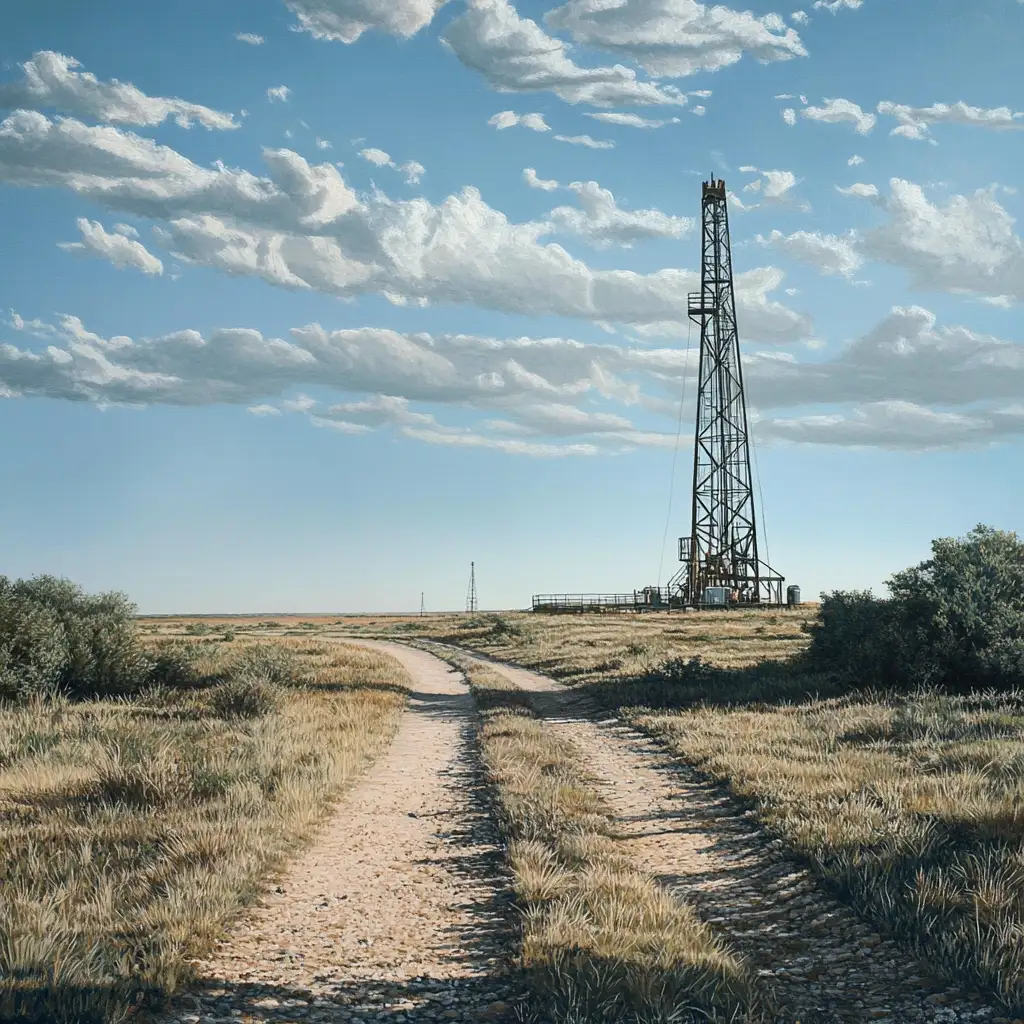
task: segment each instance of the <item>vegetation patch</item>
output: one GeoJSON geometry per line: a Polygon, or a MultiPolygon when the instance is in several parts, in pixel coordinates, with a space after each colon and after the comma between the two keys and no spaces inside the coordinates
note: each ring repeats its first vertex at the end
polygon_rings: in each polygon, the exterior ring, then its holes
{"type": "Polygon", "coordinates": [[[675,900],[619,851],[610,810],[582,767],[578,751],[533,716],[529,695],[498,673],[477,662],[456,657],[451,662],[465,672],[483,714],[480,739],[485,766],[496,793],[500,820],[523,920],[522,954],[539,1020],[560,1022],[647,1021],[710,1021],[747,1019],[754,1007],[754,986],[745,971],[690,908],[675,900]]]}
{"type": "MultiPolygon", "coordinates": [[[[208,952],[229,921],[258,894],[268,873],[280,867],[310,837],[345,787],[386,747],[397,727],[409,681],[399,663],[384,654],[336,643],[313,646],[308,638],[242,646],[217,638],[161,640],[138,652],[147,668],[145,688],[88,697],[74,687],[51,688],[16,680],[0,708],[0,968],[0,1018],[63,1024],[98,1024],[122,1020],[139,1004],[157,1004],[190,978],[190,961],[208,952]]],[[[42,657],[24,662],[50,679],[65,679],[42,657]]],[[[125,676],[89,676],[89,691],[97,681],[125,676]]]]}
{"type": "Polygon", "coordinates": [[[671,750],[755,805],[764,824],[811,864],[833,889],[877,926],[896,936],[960,984],[971,984],[997,997],[1011,1014],[1024,1015],[1024,692],[950,695],[933,691],[866,699],[862,695],[758,709],[705,706],[666,715],[635,709],[626,717],[663,741],[671,750]]]}

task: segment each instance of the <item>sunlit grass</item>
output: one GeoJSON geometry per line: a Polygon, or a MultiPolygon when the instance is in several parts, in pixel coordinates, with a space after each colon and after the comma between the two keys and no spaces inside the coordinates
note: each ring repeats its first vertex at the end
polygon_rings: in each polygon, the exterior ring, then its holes
{"type": "Polygon", "coordinates": [[[263,879],[309,839],[343,789],[392,739],[409,681],[399,663],[384,655],[338,644],[276,641],[257,652],[219,641],[193,641],[185,652],[203,685],[152,690],[130,700],[34,701],[25,706],[0,708],[0,1017],[52,1022],[105,1022],[121,1020],[135,1003],[157,1001],[190,977],[190,960],[208,950],[235,914],[259,893],[263,879]]]}

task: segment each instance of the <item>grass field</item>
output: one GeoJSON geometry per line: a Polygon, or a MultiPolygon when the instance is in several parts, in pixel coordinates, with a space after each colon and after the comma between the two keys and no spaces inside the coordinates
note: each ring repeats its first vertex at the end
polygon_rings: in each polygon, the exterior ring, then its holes
{"type": "Polygon", "coordinates": [[[798,655],[806,643],[807,611],[622,616],[453,616],[390,626],[392,634],[420,632],[550,674],[571,685],[581,685],[757,809],[763,822],[865,916],[938,964],[958,983],[975,984],[995,997],[1013,1014],[1024,1015],[1024,692],[954,696],[924,691],[909,695],[866,693],[802,671],[798,655]],[[708,663],[695,671],[670,660],[696,656],[708,663]]]}
{"type": "Polygon", "coordinates": [[[122,1019],[130,1007],[170,993],[189,977],[189,959],[209,948],[229,920],[258,893],[261,880],[303,844],[345,786],[390,742],[404,704],[408,678],[398,662],[382,654],[313,639],[276,639],[271,645],[218,638],[173,640],[199,680],[199,686],[154,689],[130,699],[74,702],[63,699],[0,707],[0,995],[0,1018],[83,1024],[122,1019]]]}

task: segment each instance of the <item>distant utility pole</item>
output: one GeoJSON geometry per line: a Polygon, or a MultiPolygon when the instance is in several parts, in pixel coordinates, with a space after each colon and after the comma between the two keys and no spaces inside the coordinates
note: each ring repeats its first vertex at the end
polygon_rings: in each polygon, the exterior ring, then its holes
{"type": "Polygon", "coordinates": [[[424,592],[421,592],[421,596],[420,615],[424,617],[425,613],[424,592]]]}
{"type": "Polygon", "coordinates": [[[475,574],[475,563],[471,561],[471,570],[469,584],[467,594],[466,611],[470,613],[475,613],[478,608],[478,601],[475,574]]]}

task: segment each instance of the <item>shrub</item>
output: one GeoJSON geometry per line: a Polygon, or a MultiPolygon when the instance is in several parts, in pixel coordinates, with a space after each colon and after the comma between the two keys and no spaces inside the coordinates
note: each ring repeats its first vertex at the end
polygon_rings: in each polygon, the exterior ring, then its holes
{"type": "Polygon", "coordinates": [[[147,685],[151,664],[139,647],[134,607],[125,595],[113,593],[89,595],[71,581],[50,576],[12,582],[0,576],[0,690],[7,697],[39,693],[64,692],[75,697],[133,693],[147,685]]]}
{"type": "Polygon", "coordinates": [[[937,685],[958,690],[989,687],[1011,688],[1024,686],[1024,543],[1014,534],[979,525],[964,538],[935,540],[930,559],[896,574],[888,581],[891,599],[877,599],[868,592],[838,592],[822,596],[819,620],[811,629],[812,640],[808,655],[815,666],[855,677],[863,683],[893,686],[937,685]]]}

